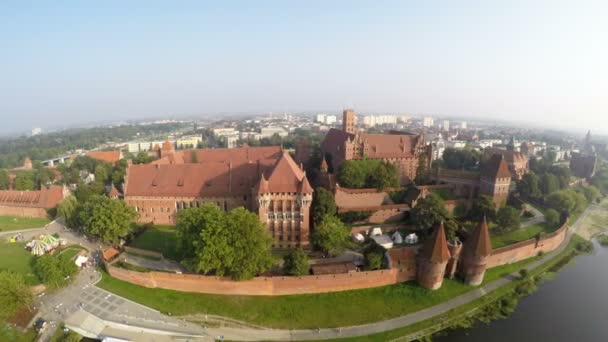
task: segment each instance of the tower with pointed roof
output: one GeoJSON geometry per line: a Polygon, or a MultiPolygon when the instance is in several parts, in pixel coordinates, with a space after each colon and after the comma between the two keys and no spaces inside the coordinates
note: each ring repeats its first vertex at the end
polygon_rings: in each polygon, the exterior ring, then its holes
{"type": "Polygon", "coordinates": [[[506,145],[506,149],[509,151],[515,151],[515,145],[514,136],[511,136],[509,143],[506,145]]]}
{"type": "Polygon", "coordinates": [[[507,163],[502,154],[494,154],[485,164],[481,172],[480,179],[480,194],[491,197],[497,208],[499,208],[505,205],[508,197],[511,180],[511,172],[507,163]]]}
{"type": "Polygon", "coordinates": [[[474,286],[480,285],[483,281],[487,265],[488,258],[492,253],[492,249],[489,231],[485,216],[483,219],[464,243],[463,251],[461,272],[465,283],[474,286]]]}
{"type": "Polygon", "coordinates": [[[420,285],[428,289],[439,289],[442,285],[445,274],[447,264],[451,256],[448,247],[443,222],[435,230],[433,236],[425,243],[418,256],[418,262],[417,279],[420,285]]]}

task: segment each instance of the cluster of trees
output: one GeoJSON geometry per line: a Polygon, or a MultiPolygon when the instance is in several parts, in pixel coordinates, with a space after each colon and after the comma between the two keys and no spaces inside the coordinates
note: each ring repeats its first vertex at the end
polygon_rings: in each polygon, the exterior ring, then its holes
{"type": "Polygon", "coordinates": [[[440,162],[441,166],[448,169],[467,170],[479,170],[480,166],[482,162],[483,154],[476,150],[468,148],[462,149],[457,149],[448,147],[444,151],[443,156],[440,162]]]}
{"type": "Polygon", "coordinates": [[[311,237],[312,242],[314,247],[322,251],[327,255],[336,255],[342,253],[349,244],[350,231],[346,225],[337,217],[337,209],[333,195],[330,191],[318,186],[313,194],[313,200],[311,206],[311,216],[314,227],[314,231],[311,237]]]}
{"type": "Polygon", "coordinates": [[[392,163],[369,159],[361,160],[349,160],[343,162],[338,173],[338,181],[343,187],[352,188],[376,188],[381,190],[385,188],[396,187],[400,185],[399,175],[397,167],[392,163]]]}
{"type": "Polygon", "coordinates": [[[142,151],[136,154],[133,154],[129,152],[123,152],[123,155],[125,159],[130,160],[135,164],[147,164],[157,159],[153,156],[152,156],[146,152],[142,151]]]}
{"type": "Polygon", "coordinates": [[[590,182],[595,187],[604,195],[608,195],[608,166],[605,162],[601,162],[595,174],[592,178],[590,182]]]}
{"type": "Polygon", "coordinates": [[[38,257],[34,261],[34,265],[33,270],[37,277],[47,286],[53,288],[58,288],[65,285],[70,277],[76,273],[78,269],[71,258],[67,257],[67,254],[57,256],[46,254],[45,255],[38,257]]]}
{"type": "Polygon", "coordinates": [[[6,320],[6,319],[11,317],[22,308],[31,306],[33,303],[33,295],[23,276],[17,273],[9,271],[4,271],[0,270],[0,321],[6,320]]]}
{"type": "Polygon", "coordinates": [[[141,125],[126,125],[110,127],[101,127],[82,129],[74,129],[38,135],[30,137],[6,138],[0,139],[0,168],[12,168],[21,166],[26,157],[39,161],[53,158],[66,153],[66,151],[73,151],[79,149],[91,149],[110,141],[126,141],[138,135],[143,136],[162,136],[188,126],[186,123],[169,123],[140,126],[141,125]]]}
{"type": "Polygon", "coordinates": [[[270,252],[272,241],[266,230],[265,226],[261,223],[257,215],[243,208],[238,208],[226,213],[214,204],[208,204],[198,208],[191,208],[180,211],[177,220],[178,250],[182,257],[182,263],[192,271],[221,276],[229,276],[236,280],[243,280],[252,278],[258,274],[269,270],[273,264],[273,259],[270,252]]]}
{"type": "Polygon", "coordinates": [[[94,192],[97,193],[102,193],[106,185],[111,184],[117,187],[120,187],[124,181],[125,176],[128,163],[126,159],[120,160],[114,165],[110,164],[106,162],[91,158],[87,156],[78,156],[75,160],[68,164],[61,164],[56,168],[62,173],[62,183],[67,184],[76,184],[80,186],[84,185],[80,175],[82,170],[95,175],[94,192]]]}
{"type": "Polygon", "coordinates": [[[523,198],[535,200],[539,200],[557,191],[565,189],[570,185],[571,173],[567,167],[557,166],[546,167],[537,166],[532,170],[536,169],[536,172],[532,171],[524,175],[521,180],[517,182],[516,189],[523,198]]]}
{"type": "MultiPolygon", "coordinates": [[[[117,199],[111,199],[107,196],[88,192],[89,191],[77,191],[75,195],[66,198],[58,204],[57,214],[64,219],[68,227],[76,229],[80,229],[87,234],[98,237],[105,243],[116,244],[131,234],[135,228],[133,222],[138,215],[132,207],[127,206],[125,202],[117,199]]],[[[91,186],[82,186],[77,190],[86,189],[91,189],[91,186]]]]}
{"type": "Polygon", "coordinates": [[[283,269],[286,275],[295,276],[301,276],[309,274],[309,263],[307,254],[300,248],[289,250],[287,255],[284,256],[284,260],[283,269]]]}
{"type": "MultiPolygon", "coordinates": [[[[39,164],[37,167],[31,170],[23,170],[16,173],[14,181],[14,186],[15,190],[23,191],[40,190],[42,186],[45,186],[54,182],[55,180],[55,172],[46,168],[42,168],[39,164]]],[[[10,188],[10,178],[8,170],[4,169],[0,169],[0,190],[6,190],[10,188]]]]}
{"type": "Polygon", "coordinates": [[[446,208],[444,202],[440,197],[433,193],[429,193],[426,197],[419,200],[410,212],[410,222],[419,229],[428,231],[437,225],[443,222],[447,238],[451,241],[455,236],[455,234],[458,229],[458,225],[446,208]]]}

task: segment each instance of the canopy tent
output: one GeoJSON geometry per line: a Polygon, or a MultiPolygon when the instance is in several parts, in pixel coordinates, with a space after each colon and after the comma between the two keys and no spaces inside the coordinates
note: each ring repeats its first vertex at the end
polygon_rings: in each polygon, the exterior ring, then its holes
{"type": "Polygon", "coordinates": [[[38,240],[32,240],[30,244],[31,248],[31,252],[33,255],[40,256],[44,255],[47,251],[46,247],[47,247],[42,241],[38,240]]]}
{"type": "Polygon", "coordinates": [[[45,235],[42,239],[41,241],[46,245],[51,246],[54,248],[56,248],[59,244],[59,240],[53,236],[51,235],[45,235]]]}
{"type": "Polygon", "coordinates": [[[399,244],[403,243],[403,239],[401,235],[397,230],[392,236],[392,239],[395,244],[399,244]]]}
{"type": "Polygon", "coordinates": [[[360,233],[358,233],[353,236],[353,237],[355,241],[359,242],[363,242],[365,241],[365,237],[360,233]]]}
{"type": "Polygon", "coordinates": [[[405,243],[410,244],[414,244],[418,243],[418,236],[414,233],[410,233],[412,234],[407,235],[405,239],[405,243]]]}

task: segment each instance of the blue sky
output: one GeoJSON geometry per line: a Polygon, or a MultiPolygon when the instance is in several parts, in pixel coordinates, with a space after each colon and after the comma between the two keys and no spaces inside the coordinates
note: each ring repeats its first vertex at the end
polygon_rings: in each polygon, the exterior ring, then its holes
{"type": "Polygon", "coordinates": [[[0,1],[0,116],[7,119],[0,128],[3,132],[40,126],[67,125],[103,120],[182,115],[209,115],[220,112],[339,111],[347,105],[361,112],[390,112],[499,118],[608,132],[608,6],[600,1],[212,1],[46,1],[0,1]]]}

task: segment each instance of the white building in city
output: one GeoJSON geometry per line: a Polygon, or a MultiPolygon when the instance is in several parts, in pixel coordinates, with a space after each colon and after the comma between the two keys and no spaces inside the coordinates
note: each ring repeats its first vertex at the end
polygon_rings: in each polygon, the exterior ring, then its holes
{"type": "Polygon", "coordinates": [[[450,122],[451,121],[443,119],[445,120],[442,120],[441,125],[441,129],[444,131],[449,131],[450,129],[450,122]]]}
{"type": "Polygon", "coordinates": [[[433,127],[434,123],[434,119],[431,117],[424,117],[422,121],[422,124],[423,126],[428,128],[433,127]]]}
{"type": "Polygon", "coordinates": [[[274,134],[278,134],[280,137],[284,137],[288,136],[288,131],[281,127],[263,127],[265,128],[261,128],[260,137],[261,135],[260,139],[263,138],[269,138],[273,136],[274,134]]]}

